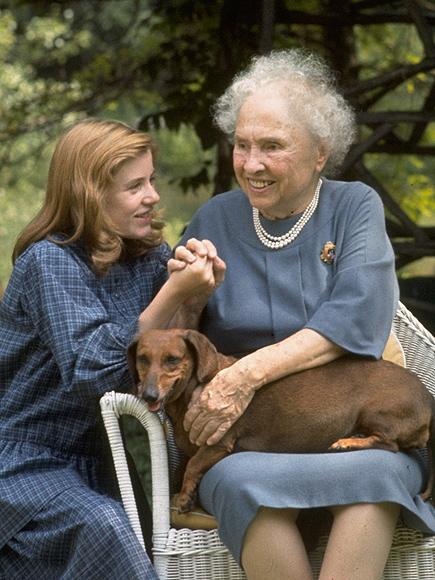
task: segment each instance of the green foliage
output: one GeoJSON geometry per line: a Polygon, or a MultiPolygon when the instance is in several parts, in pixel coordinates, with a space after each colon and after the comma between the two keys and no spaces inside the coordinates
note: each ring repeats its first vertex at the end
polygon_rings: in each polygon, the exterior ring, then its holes
{"type": "Polygon", "coordinates": [[[36,213],[40,206],[43,198],[46,178],[46,169],[51,148],[40,142],[38,136],[23,137],[16,140],[11,149],[11,157],[14,161],[4,166],[1,171],[2,180],[0,188],[0,288],[5,286],[12,269],[11,256],[17,235],[36,213]],[[30,148],[33,152],[38,151],[38,155],[27,155],[30,148]]]}
{"type": "MultiPolygon", "coordinates": [[[[159,173],[161,177],[162,205],[167,207],[168,237],[173,243],[194,209],[212,193],[217,167],[215,161],[220,136],[211,123],[210,108],[232,78],[260,48],[262,0],[253,0],[248,5],[241,0],[208,2],[201,0],[107,0],[103,1],[89,0],[0,0],[0,209],[0,283],[5,284],[10,271],[9,256],[17,233],[34,214],[42,200],[49,156],[54,140],[66,125],[88,115],[120,119],[154,132],[160,144],[159,173]]],[[[366,163],[411,217],[430,223],[435,213],[433,157],[366,155],[366,163]]],[[[420,62],[424,51],[414,26],[399,24],[355,26],[352,31],[359,79],[369,79],[403,65],[420,62]]],[[[334,56],[327,52],[322,26],[297,24],[286,18],[291,10],[320,15],[328,3],[318,0],[302,0],[296,3],[285,0],[276,4],[276,21],[273,40],[274,47],[304,46],[325,52],[326,58],[334,56]]],[[[421,73],[398,85],[373,105],[370,110],[418,110],[428,94],[430,73],[421,73]]],[[[422,138],[426,144],[434,144],[435,130],[431,124],[422,138]]],[[[397,129],[398,137],[409,136],[409,124],[397,129]]],[[[404,11],[406,3],[394,2],[391,11],[404,11]]],[[[220,164],[218,176],[231,172],[230,166],[220,164]]],[[[359,5],[365,4],[348,0],[342,6],[359,5]]]]}
{"type": "Polygon", "coordinates": [[[161,128],[152,132],[156,139],[161,153],[158,157],[158,166],[164,175],[171,176],[174,181],[180,181],[184,178],[194,176],[204,165],[211,166],[214,159],[212,150],[207,151],[203,150],[201,143],[193,127],[182,122],[177,129],[172,131],[166,128],[161,128]]]}
{"type": "Polygon", "coordinates": [[[361,79],[369,78],[382,72],[386,72],[398,63],[414,63],[419,61],[423,56],[423,48],[415,28],[406,24],[385,24],[381,26],[377,25],[367,26],[355,26],[354,31],[358,54],[358,62],[361,67],[361,79]]]}
{"type": "MultiPolygon", "coordinates": [[[[422,224],[435,219],[435,165],[433,157],[410,155],[369,154],[367,158],[367,164],[374,174],[380,176],[403,210],[416,222],[422,224]]],[[[424,55],[423,49],[415,28],[407,25],[399,24],[389,24],[382,26],[355,26],[355,35],[361,71],[361,78],[369,78],[386,72],[399,63],[405,65],[418,63],[424,55]]],[[[430,86],[428,73],[422,73],[398,85],[394,91],[386,94],[373,106],[373,110],[419,111],[422,107],[430,86]]],[[[435,129],[432,125],[427,128],[422,140],[422,144],[430,144],[435,142],[435,129]]],[[[409,124],[404,124],[396,129],[396,135],[403,139],[409,138],[411,129],[409,124]]]]}
{"type": "Polygon", "coordinates": [[[435,181],[435,169],[433,161],[421,157],[398,155],[393,158],[384,154],[372,154],[369,164],[375,174],[382,174],[384,181],[388,182],[390,188],[395,194],[395,199],[409,216],[417,222],[423,224],[435,216],[435,198],[433,185],[435,181]]]}

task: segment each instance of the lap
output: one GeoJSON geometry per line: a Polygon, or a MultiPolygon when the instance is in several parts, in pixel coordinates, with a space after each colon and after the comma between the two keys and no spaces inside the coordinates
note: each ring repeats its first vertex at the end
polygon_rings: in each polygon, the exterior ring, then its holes
{"type": "Polygon", "coordinates": [[[305,504],[297,507],[310,507],[310,494],[327,495],[338,486],[344,491],[350,487],[349,492],[356,487],[375,487],[374,492],[381,493],[387,479],[396,479],[407,489],[412,496],[418,494],[424,485],[426,470],[424,457],[417,453],[397,453],[381,450],[365,450],[352,452],[313,454],[286,454],[246,452],[231,455],[218,463],[204,476],[201,485],[201,494],[206,495],[209,488],[241,487],[245,485],[258,494],[261,489],[273,495],[291,489],[294,494],[306,498],[305,504]]]}
{"type": "Polygon", "coordinates": [[[431,505],[422,501],[418,494],[424,488],[427,477],[427,468],[424,456],[416,452],[411,454],[379,450],[365,450],[352,452],[315,454],[285,454],[246,452],[230,455],[211,468],[202,479],[199,490],[201,505],[218,519],[220,537],[230,549],[235,557],[239,559],[243,538],[247,528],[261,507],[278,508],[291,508],[303,510],[361,503],[395,503],[402,506],[404,515],[416,528],[425,531],[435,531],[435,514],[431,505]]]}

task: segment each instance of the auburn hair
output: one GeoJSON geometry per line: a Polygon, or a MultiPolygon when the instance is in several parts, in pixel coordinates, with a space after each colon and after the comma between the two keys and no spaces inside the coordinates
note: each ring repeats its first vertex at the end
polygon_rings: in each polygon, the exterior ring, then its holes
{"type": "Polygon", "coordinates": [[[121,164],[148,151],[155,157],[156,145],[148,134],[137,130],[119,121],[94,119],[87,119],[76,124],[64,133],[58,141],[50,163],[45,199],[40,210],[31,222],[23,230],[17,240],[12,257],[14,262],[25,249],[33,243],[43,239],[48,239],[58,244],[69,244],[81,240],[86,247],[94,272],[102,275],[118,260],[141,255],[151,248],[163,242],[162,233],[163,223],[158,219],[158,215],[154,213],[150,235],[142,240],[125,240],[115,231],[104,210],[104,198],[108,188],[121,164]]]}

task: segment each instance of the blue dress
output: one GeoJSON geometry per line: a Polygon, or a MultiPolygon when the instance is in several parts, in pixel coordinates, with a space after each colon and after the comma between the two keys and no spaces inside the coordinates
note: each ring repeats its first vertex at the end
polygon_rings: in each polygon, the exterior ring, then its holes
{"type": "Polygon", "coordinates": [[[128,391],[132,386],[126,361],[126,349],[136,331],[138,316],[149,303],[166,278],[166,263],[170,253],[166,245],[149,251],[144,257],[115,265],[104,278],[95,275],[80,244],[61,246],[49,241],[40,241],[29,247],[17,260],[0,308],[0,578],[16,579],[101,578],[156,579],[156,574],[136,538],[120,503],[113,497],[117,492],[102,460],[102,435],[98,425],[99,400],[103,393],[111,390],[128,391]]]}
{"type": "MultiPolygon", "coordinates": [[[[269,249],[260,242],[253,227],[252,210],[244,191],[236,190],[214,197],[195,214],[180,243],[191,237],[211,239],[227,264],[226,279],[210,299],[201,321],[201,328],[222,353],[242,356],[259,348],[282,340],[302,328],[313,329],[350,352],[380,359],[390,332],[398,301],[398,291],[393,250],[386,233],[383,204],[375,190],[360,182],[348,183],[323,179],[318,207],[300,235],[289,245],[280,249],[269,249]],[[335,245],[335,252],[325,261],[321,259],[329,241],[335,245]]],[[[426,480],[426,462],[418,453],[412,455],[375,450],[335,454],[308,454],[239,453],[224,459],[205,474],[200,486],[200,499],[205,509],[217,516],[220,536],[239,562],[245,532],[260,506],[304,508],[322,507],[360,502],[392,501],[401,504],[406,522],[424,531],[435,533],[435,512],[430,504],[422,502],[418,495],[426,480]]],[[[301,216],[273,221],[261,218],[262,225],[270,234],[278,236],[288,231],[301,216]]]]}

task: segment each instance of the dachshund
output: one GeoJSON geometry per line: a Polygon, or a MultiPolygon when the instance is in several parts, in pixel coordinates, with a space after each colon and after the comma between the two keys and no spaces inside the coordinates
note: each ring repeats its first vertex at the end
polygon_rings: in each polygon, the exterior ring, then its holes
{"type": "Polygon", "coordinates": [[[233,364],[236,359],[219,353],[210,341],[202,334],[194,330],[169,329],[148,331],[138,336],[128,349],[128,361],[136,386],[136,395],[147,402],[150,410],[155,412],[163,405],[173,424],[175,442],[188,458],[181,490],[176,501],[179,512],[188,512],[196,505],[198,485],[203,475],[217,462],[234,451],[257,451],[299,453],[314,453],[363,449],[410,450],[428,447],[433,455],[429,457],[430,474],[426,489],[421,494],[426,501],[431,495],[434,482],[433,468],[435,457],[433,440],[435,433],[435,401],[416,374],[396,364],[383,360],[372,360],[348,354],[324,365],[290,375],[265,385],[257,391],[246,410],[216,445],[198,447],[191,443],[182,423],[194,389],[210,381],[220,370],[233,364]]]}

